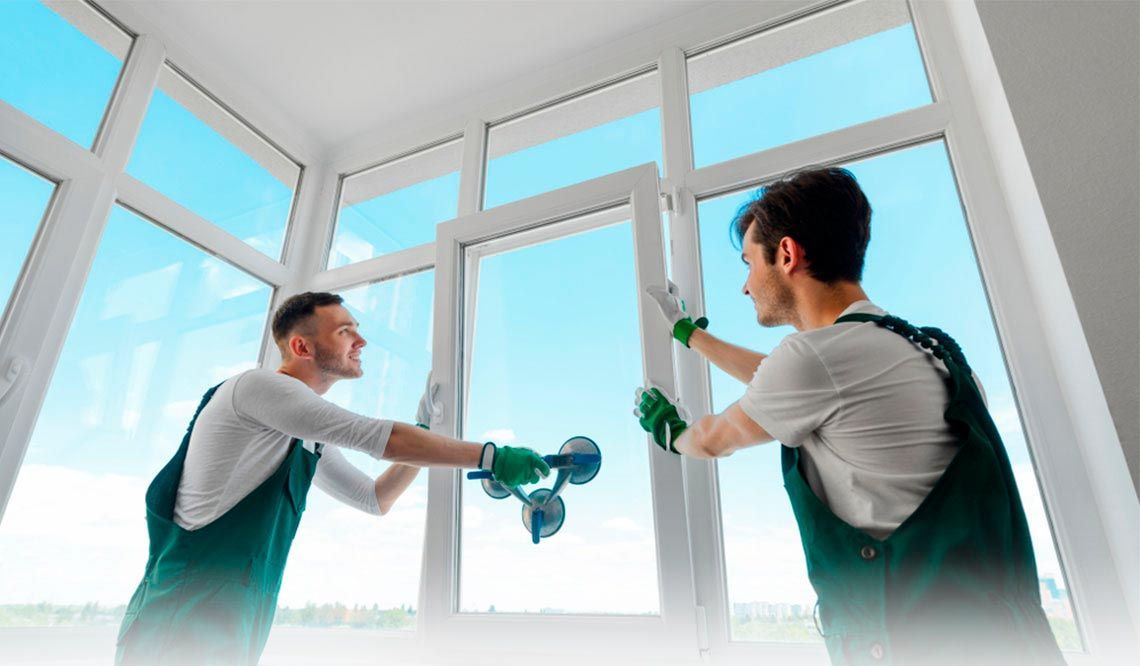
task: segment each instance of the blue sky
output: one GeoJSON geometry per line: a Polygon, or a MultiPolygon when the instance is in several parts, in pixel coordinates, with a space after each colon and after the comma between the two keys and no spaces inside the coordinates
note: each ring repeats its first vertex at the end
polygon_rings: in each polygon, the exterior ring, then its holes
{"type": "Polygon", "coordinates": [[[248,156],[188,111],[160,88],[153,97],[127,167],[127,172],[194,212],[276,259],[280,258],[295,182],[282,183],[248,156]]]}
{"type": "MultiPolygon", "coordinates": [[[[0,602],[124,603],[145,562],[142,490],[177,446],[191,411],[205,388],[255,364],[271,292],[269,287],[118,206],[110,218],[0,531],[0,602]]],[[[636,613],[658,612],[646,441],[630,411],[641,373],[631,232],[628,222],[482,259],[465,436],[555,452],[564,439],[581,434],[594,438],[604,450],[603,470],[591,484],[566,490],[567,520],[562,532],[535,548],[521,525],[518,500],[490,501],[474,482],[464,484],[460,605],[464,609],[636,613]],[[554,581],[548,571],[574,571],[554,581]]],[[[850,165],[876,209],[864,285],[876,303],[918,324],[941,326],[957,338],[983,382],[1021,480],[1043,574],[1059,573],[946,150],[938,141],[850,165]]],[[[691,101],[696,164],[709,164],[927,103],[931,100],[911,28],[903,26],[694,96],[691,101]]],[[[280,251],[293,185],[280,182],[161,91],[153,100],[127,172],[276,258],[280,251]]],[[[295,606],[309,601],[416,605],[427,477],[423,473],[395,511],[379,521],[342,507],[315,491],[292,556],[290,571],[323,570],[320,578],[287,574],[281,603],[295,606]],[[347,554],[342,567],[324,567],[329,551],[347,554]]],[[[0,3],[0,97],[85,147],[90,144],[122,64],[35,2],[0,3]]],[[[811,603],[799,545],[778,474],[776,445],[737,454],[720,465],[730,600],[811,603]]],[[[410,422],[431,362],[433,271],[344,293],[366,336],[365,379],[336,386],[328,398],[362,413],[410,422]]],[[[659,110],[652,110],[497,158],[488,165],[486,205],[490,207],[661,158],[659,110]]],[[[455,216],[459,174],[450,173],[342,210],[331,267],[432,241],[435,223],[455,216]]],[[[729,240],[728,222],[749,191],[702,202],[699,208],[705,296],[714,334],[765,352],[791,331],[759,328],[740,289],[745,269],[729,240]]],[[[10,292],[51,193],[51,184],[0,158],[5,244],[0,250],[0,299],[10,292]]],[[[711,389],[718,410],[737,398],[744,387],[715,370],[711,389]]],[[[372,474],[385,465],[353,453],[349,458],[372,474]]]]}

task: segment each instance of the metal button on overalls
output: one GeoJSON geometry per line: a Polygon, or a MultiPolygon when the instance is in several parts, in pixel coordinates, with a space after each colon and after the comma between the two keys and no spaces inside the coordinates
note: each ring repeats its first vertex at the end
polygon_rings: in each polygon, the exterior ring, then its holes
{"type": "Polygon", "coordinates": [[[920,506],[886,539],[879,541],[837,517],[810,487],[802,471],[800,447],[781,447],[783,479],[801,534],[810,578],[828,622],[824,638],[833,666],[894,662],[895,666],[1032,663],[1036,666],[1063,666],[1065,662],[1053,638],[1040,601],[1037,572],[1028,527],[1008,455],[959,346],[949,336],[933,328],[918,329],[896,318],[858,313],[843,316],[836,322],[874,322],[921,345],[926,339],[937,340],[949,397],[943,416],[959,444],[958,451],[920,506]],[[1002,603],[996,605],[987,595],[1000,590],[1002,603]]]}
{"type": "Polygon", "coordinates": [[[882,645],[878,643],[874,643],[870,649],[870,654],[873,659],[878,660],[883,659],[885,653],[884,649],[882,645]]]}
{"type": "Polygon", "coordinates": [[[310,452],[299,438],[291,441],[290,450],[276,472],[219,518],[199,530],[186,530],[173,522],[174,506],[193,429],[197,419],[218,388],[214,386],[204,396],[175,455],[148,486],[146,501],[150,554],[145,574],[126,610],[117,642],[116,665],[172,665],[256,666],[271,629],[286,560],[305,506],[305,500],[322,451],[319,444],[310,452]]]}

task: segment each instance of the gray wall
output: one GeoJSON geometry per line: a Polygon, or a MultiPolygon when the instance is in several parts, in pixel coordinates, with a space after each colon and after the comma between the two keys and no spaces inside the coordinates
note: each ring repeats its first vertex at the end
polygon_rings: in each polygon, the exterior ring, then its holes
{"type": "Polygon", "coordinates": [[[1059,1],[979,0],[979,11],[1079,314],[1135,486],[1140,489],[1140,252],[1140,3],[1133,0],[1059,1]]]}

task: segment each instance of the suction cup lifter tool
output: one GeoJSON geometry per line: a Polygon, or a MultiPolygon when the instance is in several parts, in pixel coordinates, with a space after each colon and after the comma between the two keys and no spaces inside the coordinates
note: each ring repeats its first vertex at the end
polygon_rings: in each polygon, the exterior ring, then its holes
{"type": "Polygon", "coordinates": [[[559,496],[567,483],[581,485],[594,479],[601,467],[601,453],[596,443],[588,437],[578,436],[565,441],[557,455],[543,456],[547,464],[558,472],[553,489],[539,488],[528,494],[516,487],[508,488],[495,481],[489,471],[474,471],[467,474],[467,479],[481,479],[484,491],[493,499],[503,499],[514,494],[522,503],[522,519],[524,527],[530,532],[533,544],[538,544],[541,539],[555,534],[565,521],[565,501],[559,496]]]}

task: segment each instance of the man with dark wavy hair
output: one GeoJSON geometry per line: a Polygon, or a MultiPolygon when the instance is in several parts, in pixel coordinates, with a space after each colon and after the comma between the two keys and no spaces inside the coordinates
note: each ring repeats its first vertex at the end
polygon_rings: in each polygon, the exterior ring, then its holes
{"type": "Polygon", "coordinates": [[[421,466],[463,467],[490,470],[498,483],[509,486],[535,482],[550,471],[543,459],[532,450],[454,440],[428,431],[434,410],[431,386],[420,402],[415,425],[367,417],[343,409],[321,398],[337,381],[363,376],[360,353],[366,342],[339,295],[307,292],[287,299],[274,314],[271,331],[283,358],[280,368],[247,370],[206,391],[179,449],[148,488],[146,499],[150,552],[144,577],[127,608],[118,639],[117,664],[256,664],[268,638],[287,557],[312,483],[343,503],[373,515],[384,515],[414,480],[421,466]],[[349,448],[394,463],[374,480],[346,461],[339,448],[349,448]]]}
{"type": "Polygon", "coordinates": [[[951,337],[937,328],[917,328],[872,303],[861,286],[864,257],[870,238],[871,206],[853,175],[842,168],[802,170],[767,186],[739,211],[731,226],[748,272],[743,287],[761,326],[792,325],[795,329],[768,356],[727,343],[704,330],[708,320],[689,318],[674,286],[649,288],[677,340],[748,386],[743,396],[723,412],[688,423],[671,398],[656,388],[640,390],[636,414],[664,451],[701,458],[721,458],[742,448],[780,440],[784,481],[800,530],[810,579],[818,597],[818,620],[833,664],[1064,664],[1040,604],[1036,569],[1027,523],[1006,452],[964,354],[951,337]]]}

